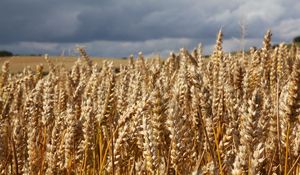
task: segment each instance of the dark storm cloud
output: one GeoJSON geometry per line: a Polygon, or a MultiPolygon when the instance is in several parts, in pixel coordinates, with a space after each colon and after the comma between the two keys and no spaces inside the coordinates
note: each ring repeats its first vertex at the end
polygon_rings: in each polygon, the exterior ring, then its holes
{"type": "Polygon", "coordinates": [[[96,7],[88,9],[81,12],[78,17],[79,23],[77,34],[82,38],[85,38],[89,40],[102,39],[100,40],[129,41],[142,41],[150,39],[185,37],[190,38],[195,37],[199,38],[200,34],[208,38],[213,37],[220,26],[212,22],[208,22],[203,18],[210,14],[199,14],[198,12],[201,8],[192,7],[192,2],[189,7],[185,4],[175,6],[171,1],[162,3],[158,1],[155,3],[148,1],[148,3],[143,3],[136,1],[137,2],[130,3],[118,4],[106,7],[100,9],[96,7]]]}
{"type": "Polygon", "coordinates": [[[48,42],[85,42],[98,40],[117,41],[144,41],[148,39],[183,37],[195,37],[199,38],[200,34],[204,38],[209,38],[214,37],[217,30],[223,24],[218,24],[213,21],[206,21],[211,13],[215,13],[219,9],[213,6],[198,4],[193,5],[194,1],[183,3],[184,2],[173,3],[176,1],[147,1],[143,2],[134,0],[126,1],[74,1],[59,1],[55,0],[51,1],[15,0],[7,0],[1,3],[0,10],[0,21],[2,26],[0,29],[1,42],[31,41],[48,42]],[[207,13],[207,9],[211,12],[207,13]]]}
{"type": "Polygon", "coordinates": [[[201,42],[211,49],[217,32],[222,26],[228,50],[237,49],[238,38],[240,38],[239,21],[243,21],[246,26],[246,38],[251,44],[257,45],[268,28],[272,28],[274,32],[274,41],[290,41],[294,35],[300,34],[299,27],[300,16],[298,11],[300,4],[297,0],[229,0],[225,1],[217,0],[204,1],[194,0],[153,0],[149,1],[133,0],[51,0],[47,1],[41,0],[1,0],[0,5],[0,47],[21,52],[28,50],[55,53],[79,43],[89,46],[92,53],[106,55],[125,55],[135,51],[142,50],[146,53],[157,52],[164,52],[181,47],[191,48],[194,44],[201,42]]]}
{"type": "Polygon", "coordinates": [[[1,26],[0,31],[0,42],[36,41],[54,41],[58,40],[62,37],[65,37],[73,34],[74,30],[76,30],[76,6],[71,4],[71,9],[69,9],[67,3],[58,3],[58,1],[49,1],[27,0],[5,0],[0,3],[0,22],[1,26]]]}

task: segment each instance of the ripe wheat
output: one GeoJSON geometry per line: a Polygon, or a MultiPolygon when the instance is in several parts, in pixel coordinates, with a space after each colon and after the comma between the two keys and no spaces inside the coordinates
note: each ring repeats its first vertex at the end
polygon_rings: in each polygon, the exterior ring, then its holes
{"type": "Polygon", "coordinates": [[[218,32],[216,46],[209,60],[203,57],[201,45],[190,53],[184,48],[177,54],[172,52],[166,60],[154,59],[147,61],[140,52],[136,62],[131,55],[128,65],[121,66],[120,71],[116,72],[111,62],[105,62],[102,67],[95,66],[84,49],[79,48],[80,57],[70,71],[61,66],[55,66],[46,55],[50,72],[43,77],[43,65],[38,65],[35,71],[27,67],[21,74],[9,74],[9,62],[5,63],[2,68],[0,90],[0,174],[170,174],[300,174],[300,52],[294,44],[291,48],[281,43],[276,49],[271,47],[271,34],[269,30],[265,35],[262,49],[252,49],[244,57],[239,54],[232,55],[224,52],[222,48],[222,33],[218,32]]]}

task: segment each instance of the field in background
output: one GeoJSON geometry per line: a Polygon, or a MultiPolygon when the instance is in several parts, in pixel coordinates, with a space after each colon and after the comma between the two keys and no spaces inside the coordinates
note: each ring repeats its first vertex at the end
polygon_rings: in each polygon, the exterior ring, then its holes
{"type": "MultiPolygon", "coordinates": [[[[44,72],[48,72],[49,68],[44,56],[14,56],[12,57],[0,57],[0,66],[2,67],[3,63],[7,60],[9,60],[10,66],[9,65],[10,70],[8,70],[12,73],[22,72],[25,67],[31,67],[33,70],[38,65],[42,64],[44,68],[44,72]]],[[[56,65],[60,65],[62,64],[68,69],[70,69],[74,64],[74,62],[79,58],[75,56],[49,56],[50,59],[52,63],[56,65]]],[[[92,61],[100,66],[103,64],[103,61],[112,61],[114,66],[118,67],[121,65],[127,65],[128,63],[128,59],[116,58],[95,57],[91,57],[92,61]]],[[[235,52],[231,52],[231,55],[237,57],[242,57],[243,55],[241,52],[237,51],[235,52]]],[[[292,44],[288,44],[286,45],[289,50],[292,46],[292,44]]],[[[250,55],[250,51],[249,50],[244,53],[249,56],[250,55]]],[[[209,55],[203,55],[203,58],[208,58],[211,56],[209,55]]],[[[280,46],[278,44],[273,44],[273,48],[280,46]]],[[[300,43],[295,43],[296,47],[300,47],[300,43]]],[[[159,57],[159,55],[157,55],[150,57],[152,58],[159,57]]],[[[208,59],[203,59],[204,63],[208,61],[208,59]]]]}
{"type": "MultiPolygon", "coordinates": [[[[8,57],[0,58],[0,66],[2,66],[5,61],[9,60],[10,66],[10,72],[14,73],[21,72],[26,67],[30,67],[34,70],[37,65],[43,64],[45,73],[46,72],[48,72],[49,68],[44,56],[15,56],[11,57],[8,57]]],[[[67,69],[71,68],[74,63],[78,58],[76,57],[72,57],[52,56],[54,57],[50,56],[49,57],[53,64],[58,65],[63,64],[67,69]]],[[[93,57],[92,58],[93,62],[101,66],[104,60],[111,61],[114,63],[114,66],[118,67],[122,64],[127,64],[128,60],[124,59],[114,58],[93,57]]]]}

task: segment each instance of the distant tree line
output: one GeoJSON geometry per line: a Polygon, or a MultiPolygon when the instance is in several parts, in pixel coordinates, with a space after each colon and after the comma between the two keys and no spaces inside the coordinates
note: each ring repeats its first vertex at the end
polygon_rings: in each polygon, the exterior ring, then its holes
{"type": "Polygon", "coordinates": [[[5,50],[0,50],[0,57],[4,57],[19,56],[42,56],[42,54],[15,54],[9,51],[5,50]]]}
{"type": "Polygon", "coordinates": [[[298,36],[294,38],[293,41],[295,43],[300,43],[300,36],[298,36]]]}
{"type": "Polygon", "coordinates": [[[13,56],[13,53],[5,50],[0,50],[0,57],[8,57],[13,56]]]}

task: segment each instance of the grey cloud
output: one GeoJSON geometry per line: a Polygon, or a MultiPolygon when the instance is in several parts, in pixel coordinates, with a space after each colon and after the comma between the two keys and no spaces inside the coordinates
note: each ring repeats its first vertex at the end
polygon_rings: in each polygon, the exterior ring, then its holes
{"type": "Polygon", "coordinates": [[[25,1],[9,0],[4,0],[0,6],[0,21],[1,25],[0,32],[1,43],[11,42],[26,41],[52,41],[54,42],[61,37],[67,36],[72,34],[75,26],[71,23],[74,22],[75,24],[74,18],[71,14],[76,14],[76,11],[68,11],[67,4],[64,4],[64,8],[67,10],[64,10],[54,2],[55,3],[45,3],[45,1],[23,0],[25,1]]]}
{"type": "Polygon", "coordinates": [[[0,30],[0,36],[3,42],[25,41],[54,42],[83,42],[100,40],[115,41],[143,41],[149,39],[185,37],[207,38],[214,36],[220,24],[210,21],[206,21],[210,13],[215,13],[218,9],[210,4],[200,3],[196,1],[186,1],[186,3],[168,0],[163,2],[159,1],[147,1],[143,2],[134,0],[128,1],[97,1],[91,1],[93,4],[82,3],[82,1],[67,1],[61,4],[56,1],[20,1],[13,0],[4,2],[0,9],[2,18],[0,22],[6,26],[0,30]]]}
{"type": "Polygon", "coordinates": [[[125,55],[144,49],[146,54],[158,51],[165,52],[175,47],[184,46],[191,49],[193,44],[201,42],[209,48],[214,44],[217,31],[222,27],[225,41],[230,41],[230,48],[238,48],[232,46],[240,36],[239,21],[244,20],[247,30],[246,35],[247,41],[253,41],[263,37],[266,30],[270,28],[274,29],[274,42],[291,40],[293,36],[300,32],[297,24],[300,19],[298,11],[300,4],[297,0],[229,0],[225,1],[217,0],[204,1],[194,0],[167,0],[163,1],[157,0],[148,1],[134,0],[84,0],[51,0],[47,1],[35,0],[1,0],[0,5],[0,46],[13,48],[16,52],[24,52],[24,43],[28,44],[26,49],[38,52],[48,52],[57,54],[58,50],[75,45],[76,43],[88,45],[90,52],[94,54],[101,54],[110,56],[125,55]],[[190,44],[183,45],[182,39],[188,40],[190,44]],[[127,44],[131,47],[122,47],[127,44]],[[290,27],[283,28],[286,24],[290,27]]]}

